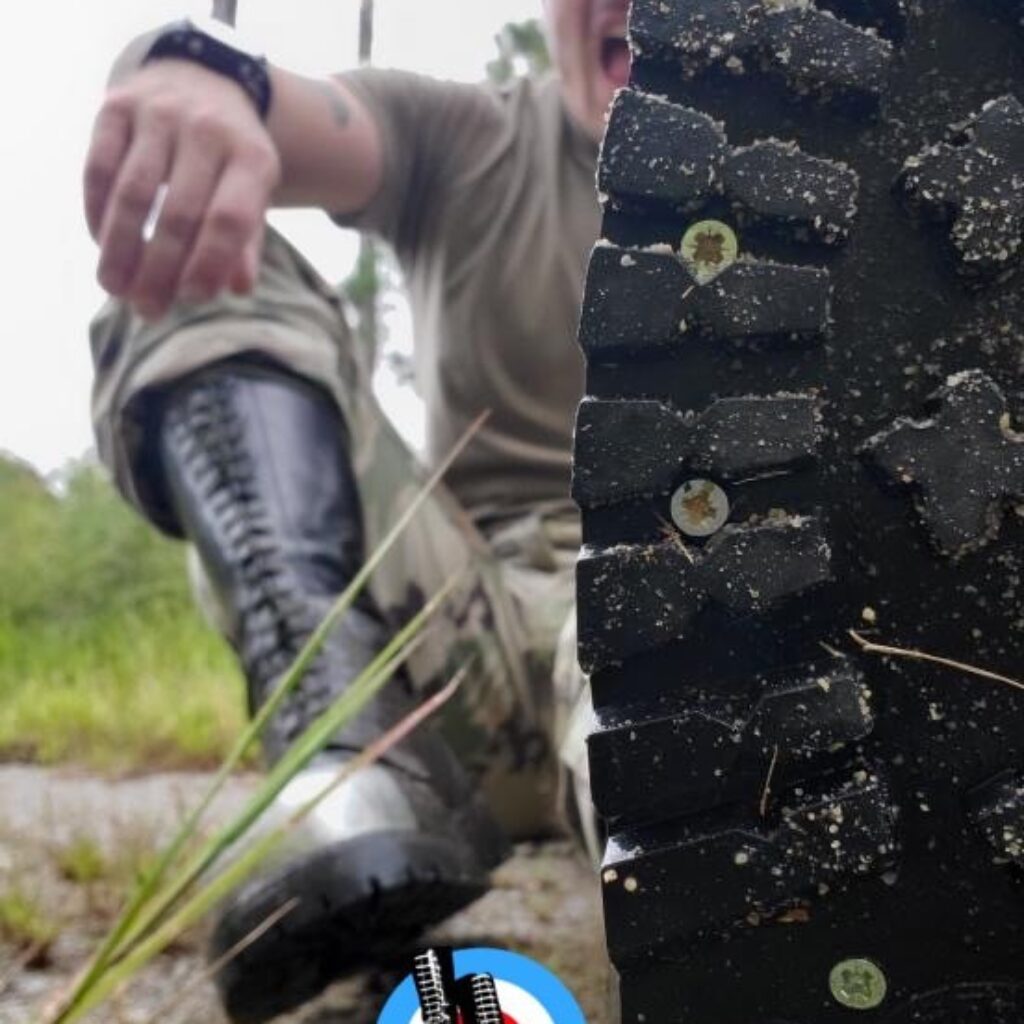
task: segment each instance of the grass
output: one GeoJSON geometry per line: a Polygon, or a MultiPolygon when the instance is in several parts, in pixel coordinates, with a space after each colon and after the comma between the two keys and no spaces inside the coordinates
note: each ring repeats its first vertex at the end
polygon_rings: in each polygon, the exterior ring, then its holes
{"type": "Polygon", "coordinates": [[[113,867],[108,856],[99,843],[90,836],[83,834],[74,838],[65,846],[56,851],[55,860],[58,871],[66,880],[83,885],[90,885],[110,877],[113,867]]]}
{"type": "MultiPolygon", "coordinates": [[[[72,915],[92,928],[98,924],[105,925],[114,920],[126,900],[144,877],[151,872],[160,859],[160,847],[157,835],[131,824],[118,827],[114,843],[105,844],[86,831],[80,832],[61,844],[55,844],[48,849],[49,858],[60,877],[77,888],[84,901],[72,915]]],[[[175,948],[190,948],[194,935],[184,933],[174,944],[175,948]]],[[[186,847],[194,855],[200,848],[204,837],[199,833],[186,847]]]]}
{"type": "Polygon", "coordinates": [[[36,897],[20,884],[13,884],[0,893],[0,937],[19,951],[32,953],[32,964],[40,967],[46,962],[50,948],[60,932],[60,925],[48,912],[36,897]]]}
{"type": "Polygon", "coordinates": [[[206,768],[220,763],[245,721],[243,685],[225,644],[181,601],[155,601],[136,609],[120,608],[73,623],[34,623],[21,628],[0,621],[0,759],[56,763],[71,762],[106,771],[206,768]]]}
{"type": "Polygon", "coordinates": [[[76,763],[91,768],[120,771],[210,767],[219,763],[245,722],[243,686],[228,649],[195,611],[186,578],[183,546],[161,537],[124,502],[96,466],[86,460],[69,468],[55,489],[26,466],[0,455],[0,552],[0,759],[76,763]]]}
{"type": "Polygon", "coordinates": [[[279,684],[243,730],[198,804],[191,810],[153,868],[140,881],[114,925],[68,991],[46,1010],[45,1024],[71,1024],[114,995],[160,953],[201,920],[284,843],[295,828],[355,772],[374,762],[450,699],[461,682],[465,668],[445,687],[343,766],[328,785],[292,813],[284,823],[251,840],[232,862],[218,872],[218,861],[247,834],[288,784],[391,679],[422,639],[423,630],[448,597],[458,577],[451,578],[403,628],[398,631],[350,685],[302,733],[269,772],[260,787],[234,818],[217,828],[194,857],[187,854],[188,844],[199,835],[204,816],[220,789],[301,680],[337,624],[438,482],[487,416],[474,423],[369,556],[281,678],[279,684]]]}

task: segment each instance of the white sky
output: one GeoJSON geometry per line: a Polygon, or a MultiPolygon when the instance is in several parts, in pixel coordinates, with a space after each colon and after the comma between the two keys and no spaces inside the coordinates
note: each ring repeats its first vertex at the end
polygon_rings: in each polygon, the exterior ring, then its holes
{"type": "MultiPolygon", "coordinates": [[[[11,5],[0,78],[0,221],[7,244],[0,255],[0,446],[50,472],[93,443],[87,407],[92,376],[86,325],[103,298],[95,280],[95,251],[81,214],[80,173],[85,149],[109,64],[124,42],[135,33],[180,16],[209,14],[206,0],[40,0],[11,5]]],[[[503,23],[538,15],[541,0],[377,0],[376,63],[470,81],[479,79],[495,51],[493,36],[503,23]]],[[[239,0],[239,27],[276,62],[305,73],[324,73],[350,66],[355,60],[359,0],[239,0]]],[[[304,211],[275,214],[273,219],[331,281],[342,278],[350,268],[355,250],[355,237],[333,227],[321,213],[304,211]]],[[[417,434],[416,409],[384,383],[407,434],[417,434]]],[[[392,327],[400,345],[408,337],[408,323],[400,314],[392,327]]]]}

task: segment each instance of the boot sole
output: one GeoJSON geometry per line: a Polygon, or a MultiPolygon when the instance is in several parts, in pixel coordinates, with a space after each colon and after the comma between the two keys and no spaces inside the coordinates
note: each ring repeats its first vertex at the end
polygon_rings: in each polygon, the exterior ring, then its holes
{"type": "Polygon", "coordinates": [[[1009,0],[844,0],[775,4],[739,0],[634,0],[630,27],[634,61],[630,88],[617,96],[602,153],[603,239],[591,259],[579,337],[588,361],[588,393],[578,417],[573,493],[584,512],[585,546],[578,568],[579,656],[590,675],[599,728],[589,741],[594,800],[611,833],[602,873],[607,936],[626,1024],[847,1024],[1017,1024],[1024,1019],[1024,695],[1020,691],[1024,530],[1024,442],[1010,427],[1024,416],[1021,239],[1024,228],[1024,6],[1009,0]],[[863,650],[851,629],[868,640],[982,667],[1004,681],[945,664],[863,650]]]}
{"type": "Polygon", "coordinates": [[[331,983],[360,968],[390,961],[425,930],[481,897],[489,888],[488,872],[446,840],[397,831],[374,834],[340,843],[289,863],[239,890],[218,922],[211,941],[210,958],[214,961],[249,935],[282,906],[297,898],[297,907],[217,973],[217,982],[227,1014],[240,1024],[258,1024],[312,999],[331,983]]]}

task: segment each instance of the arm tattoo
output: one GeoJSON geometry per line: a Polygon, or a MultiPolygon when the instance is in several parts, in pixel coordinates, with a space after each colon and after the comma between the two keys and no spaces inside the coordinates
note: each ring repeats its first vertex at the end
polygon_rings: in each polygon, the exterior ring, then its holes
{"type": "Polygon", "coordinates": [[[340,127],[344,128],[348,126],[351,120],[351,112],[349,106],[336,86],[329,82],[317,82],[316,87],[323,95],[327,101],[336,124],[340,127]]]}

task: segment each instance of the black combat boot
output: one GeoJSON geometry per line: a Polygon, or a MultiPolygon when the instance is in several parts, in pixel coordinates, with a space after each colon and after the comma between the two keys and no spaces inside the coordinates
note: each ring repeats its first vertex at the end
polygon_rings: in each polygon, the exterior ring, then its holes
{"type": "Polygon", "coordinates": [[[594,798],[612,833],[601,873],[609,950],[620,977],[623,1024],[1019,1024],[1024,1018],[1024,516],[1024,391],[1021,371],[1024,348],[1024,3],[1001,0],[634,0],[631,17],[632,79],[614,102],[600,165],[605,241],[593,251],[579,337],[589,360],[588,393],[579,413],[574,487],[588,545],[579,564],[579,639],[600,726],[589,742],[594,798]]]}
{"type": "MultiPolygon", "coordinates": [[[[260,705],[332,603],[358,570],[363,554],[360,505],[348,458],[346,428],[333,402],[317,388],[278,369],[242,361],[228,361],[184,379],[163,399],[159,430],[160,476],[183,535],[195,544],[227,620],[226,629],[247,677],[252,708],[260,705]]],[[[212,939],[212,957],[225,953],[287,902],[298,898],[297,907],[220,971],[218,979],[228,1013],[237,1021],[262,1021],[311,997],[340,975],[388,954],[486,891],[489,871],[505,854],[504,840],[442,739],[426,727],[339,789],[318,810],[278,863],[241,889],[223,910],[212,939]]],[[[270,724],[264,741],[272,761],[348,686],[384,645],[388,633],[365,598],[341,622],[314,666],[270,724]]],[[[393,681],[280,796],[275,813],[284,814],[316,794],[354,752],[362,750],[415,706],[401,677],[393,681]]]]}

